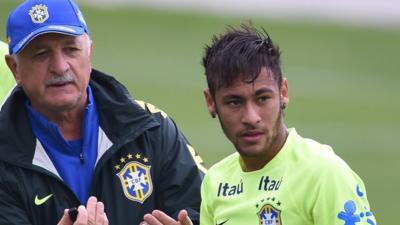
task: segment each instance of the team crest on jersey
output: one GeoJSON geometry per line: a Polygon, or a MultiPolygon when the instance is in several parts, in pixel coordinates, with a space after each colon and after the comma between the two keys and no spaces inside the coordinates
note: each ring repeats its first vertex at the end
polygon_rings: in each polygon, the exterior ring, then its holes
{"type": "Polygon", "coordinates": [[[139,162],[135,161],[131,161],[124,166],[118,174],[117,174],[121,182],[124,193],[127,198],[133,201],[137,202],[142,203],[151,195],[153,190],[153,186],[150,174],[150,170],[151,166],[145,165],[139,162]]]}
{"type": "Polygon", "coordinates": [[[259,219],[259,224],[262,225],[282,225],[281,220],[281,211],[277,209],[273,206],[271,204],[267,204],[263,206],[257,214],[259,219]]]}
{"type": "Polygon", "coordinates": [[[42,23],[46,21],[49,17],[48,9],[46,5],[40,4],[41,5],[37,5],[33,6],[29,12],[29,16],[30,15],[33,22],[36,23],[42,23]]]}

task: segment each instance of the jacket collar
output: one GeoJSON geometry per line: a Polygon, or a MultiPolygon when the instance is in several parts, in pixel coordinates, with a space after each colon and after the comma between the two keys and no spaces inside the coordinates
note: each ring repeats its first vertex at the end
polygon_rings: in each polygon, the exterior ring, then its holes
{"type": "MultiPolygon", "coordinates": [[[[112,77],[93,69],[91,76],[90,84],[92,88],[94,98],[96,102],[99,115],[100,126],[111,142],[117,145],[122,142],[126,142],[136,137],[151,127],[159,126],[159,123],[132,98],[125,87],[112,77]]],[[[32,167],[32,162],[35,152],[36,140],[29,123],[26,110],[24,106],[27,97],[21,87],[16,87],[11,94],[11,96],[6,100],[0,113],[0,161],[25,167],[32,167]]]]}

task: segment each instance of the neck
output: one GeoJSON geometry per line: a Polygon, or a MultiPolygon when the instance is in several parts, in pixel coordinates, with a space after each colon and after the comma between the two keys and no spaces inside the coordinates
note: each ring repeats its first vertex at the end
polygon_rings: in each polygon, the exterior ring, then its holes
{"type": "Polygon", "coordinates": [[[240,163],[242,168],[244,172],[250,172],[262,169],[262,168],[276,156],[282,148],[284,144],[286,141],[288,135],[288,131],[285,125],[283,124],[282,124],[277,135],[272,141],[267,150],[266,150],[264,155],[248,156],[241,155],[240,159],[240,163]]]}
{"type": "Polygon", "coordinates": [[[83,120],[84,108],[80,110],[78,111],[80,112],[64,112],[60,115],[56,115],[58,116],[52,120],[51,121],[57,124],[59,128],[61,133],[65,140],[76,140],[81,138],[82,134],[82,126],[83,120]]]}
{"type": "Polygon", "coordinates": [[[57,111],[47,110],[39,110],[33,105],[31,106],[46,118],[50,121],[58,126],[63,137],[66,141],[80,139],[82,135],[82,126],[85,108],[87,104],[87,100],[80,102],[77,106],[70,109],[57,111]]]}

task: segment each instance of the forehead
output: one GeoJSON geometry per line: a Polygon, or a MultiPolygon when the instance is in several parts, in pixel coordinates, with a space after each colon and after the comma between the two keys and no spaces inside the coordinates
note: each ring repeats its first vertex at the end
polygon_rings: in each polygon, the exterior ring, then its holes
{"type": "Polygon", "coordinates": [[[31,41],[30,41],[24,49],[29,49],[37,47],[42,47],[49,46],[55,44],[63,44],[74,43],[78,43],[85,40],[85,35],[78,36],[74,36],[56,33],[45,33],[47,34],[43,34],[36,37],[31,41]]]}
{"type": "Polygon", "coordinates": [[[230,85],[226,87],[222,87],[220,88],[216,91],[216,95],[220,95],[224,96],[229,95],[235,95],[255,92],[261,89],[269,89],[273,91],[278,91],[278,86],[271,71],[263,67],[260,72],[260,73],[257,78],[252,82],[248,82],[244,81],[240,78],[236,80],[230,85]]]}

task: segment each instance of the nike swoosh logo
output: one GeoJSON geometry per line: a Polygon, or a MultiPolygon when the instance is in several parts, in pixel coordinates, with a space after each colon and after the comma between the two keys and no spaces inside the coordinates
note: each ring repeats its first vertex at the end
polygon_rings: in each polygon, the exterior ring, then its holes
{"type": "Polygon", "coordinates": [[[216,223],[216,225],[222,225],[229,221],[229,219],[226,220],[220,223],[216,223]]]}
{"type": "Polygon", "coordinates": [[[51,197],[52,197],[53,194],[51,194],[47,195],[47,196],[43,198],[39,198],[37,194],[35,197],[35,200],[34,201],[35,205],[39,206],[43,204],[51,197]]]}

